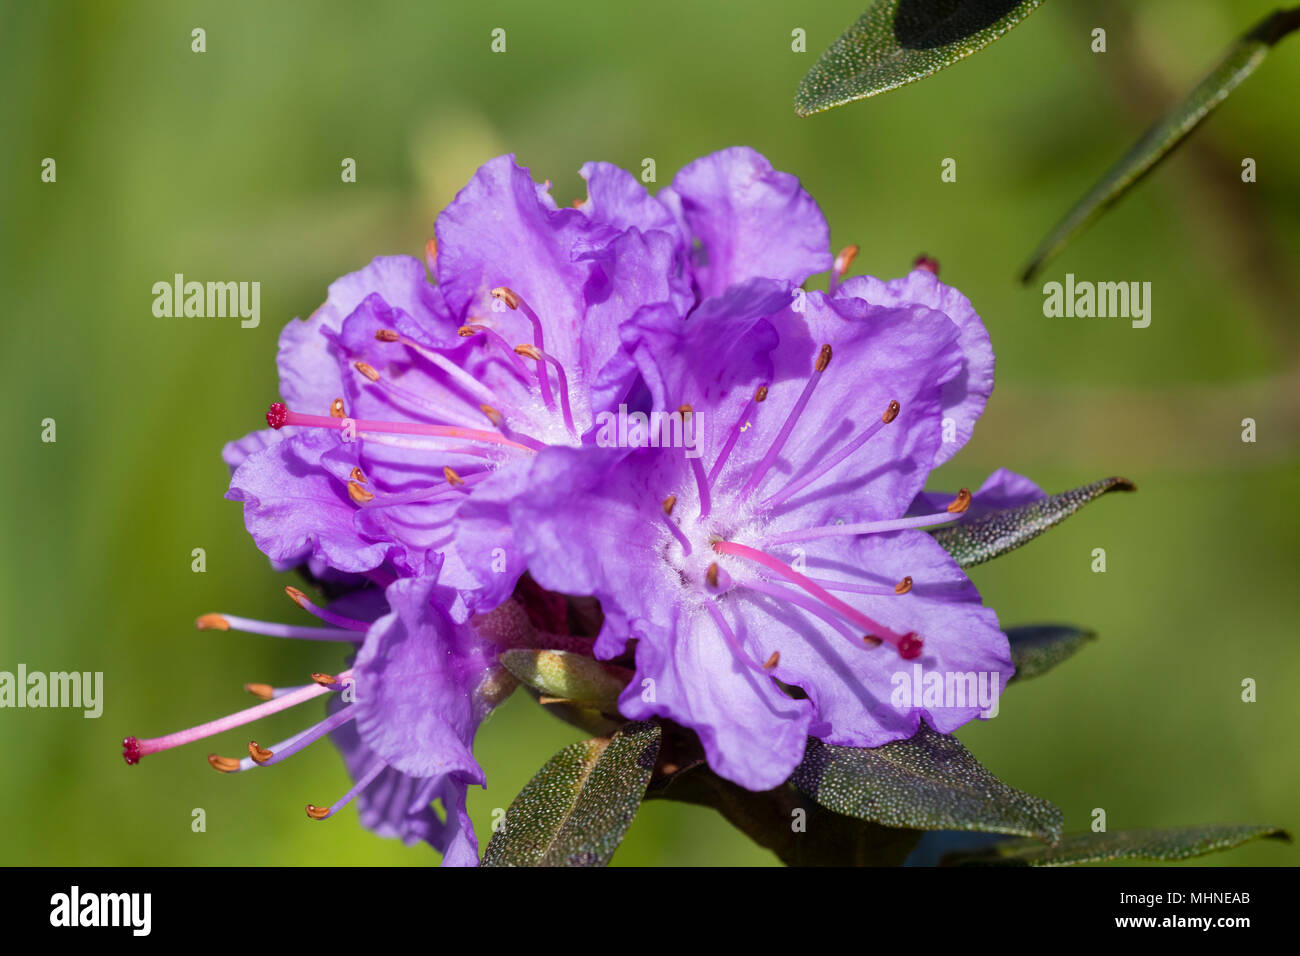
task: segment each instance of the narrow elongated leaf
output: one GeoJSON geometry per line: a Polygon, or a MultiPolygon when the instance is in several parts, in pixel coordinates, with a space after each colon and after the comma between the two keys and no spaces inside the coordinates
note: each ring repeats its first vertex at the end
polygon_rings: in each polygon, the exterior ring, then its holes
{"type": "Polygon", "coordinates": [[[1123,477],[1111,477],[1024,505],[991,512],[973,519],[930,531],[936,539],[963,568],[974,566],[1016,549],[1065,519],[1086,504],[1111,491],[1135,491],[1137,486],[1123,477]]]}
{"type": "Polygon", "coordinates": [[[1162,829],[1143,829],[1102,833],[1085,832],[1066,835],[1055,847],[1029,840],[1006,840],[972,852],[955,852],[943,857],[942,865],[1056,866],[1105,861],[1138,859],[1168,861],[1180,860],[1232,848],[1259,838],[1277,839],[1290,842],[1291,836],[1280,827],[1255,825],[1209,825],[1162,829]]]}
{"type": "Polygon", "coordinates": [[[1229,94],[1257,68],[1277,41],[1300,27],[1300,7],[1273,12],[1233,45],[1219,63],[1187,96],[1161,117],[1066,215],[1041,243],[1022,274],[1022,281],[1027,282],[1072,239],[1116,202],[1180,144],[1229,94]]]}
{"type": "Polygon", "coordinates": [[[656,761],[662,732],[655,723],[627,723],[610,738],[597,738],[565,747],[543,766],[512,803],[503,822],[490,841],[481,863],[486,866],[606,866],[630,825],[645,794],[656,761]]]}
{"type": "Polygon", "coordinates": [[[1011,788],[985,770],[956,738],[937,733],[923,724],[914,738],[871,749],[827,745],[810,737],[805,757],[789,782],[831,811],[890,826],[930,830],[972,830],[1030,836],[1053,841],[1059,838],[1064,824],[1061,811],[1049,802],[1011,788]]]}
{"type": "Polygon", "coordinates": [[[699,764],[674,775],[646,796],[711,807],[762,847],[773,851],[787,866],[893,866],[902,864],[921,837],[921,831],[888,827],[829,811],[786,784],[770,791],[752,792],[720,777],[705,765],[699,764]]]}
{"type": "Polygon", "coordinates": [[[617,713],[617,698],[633,675],[625,669],[601,663],[581,654],[557,650],[511,649],[502,653],[499,658],[507,670],[524,684],[551,698],[561,699],[609,713],[617,713]]]}
{"type": "Polygon", "coordinates": [[[1078,651],[1082,646],[1096,637],[1094,632],[1067,625],[1033,625],[1007,629],[1006,633],[1010,643],[1011,657],[1017,671],[1010,680],[1020,680],[1037,676],[1051,669],[1078,651]]]}
{"type": "Polygon", "coordinates": [[[1032,12],[1042,0],[877,0],[823,54],[801,82],[795,98],[795,112],[803,117],[914,82],[957,62],[1003,35],[1032,12]]]}

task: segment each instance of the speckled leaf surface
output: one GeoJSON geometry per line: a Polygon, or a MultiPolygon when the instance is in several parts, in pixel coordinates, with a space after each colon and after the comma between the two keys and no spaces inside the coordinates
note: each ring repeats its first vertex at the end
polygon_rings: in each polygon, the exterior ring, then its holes
{"type": "Polygon", "coordinates": [[[801,82],[795,98],[795,113],[806,116],[917,81],[959,61],[1002,36],[1032,12],[1042,0],[878,0],[826,50],[801,82]]]}
{"type": "Polygon", "coordinates": [[[1260,65],[1274,44],[1284,36],[1300,27],[1300,8],[1277,11],[1264,19],[1230,48],[1221,60],[1195,88],[1155,123],[1102,177],[1066,215],[1040,244],[1022,274],[1022,281],[1027,282],[1072,239],[1115,203],[1170,153],[1242,82],[1260,65]]]}
{"type": "Polygon", "coordinates": [[[1112,491],[1135,491],[1137,486],[1123,477],[1111,477],[1024,505],[987,513],[977,518],[933,530],[931,534],[963,568],[974,566],[1018,548],[1071,515],[1088,503],[1112,491]]]}
{"type": "Polygon", "coordinates": [[[1009,641],[1012,660],[1016,670],[1012,681],[1034,677],[1046,672],[1071,656],[1096,637],[1094,632],[1067,625],[1031,625],[1006,629],[1006,634],[1009,641]]]}
{"type": "Polygon", "coordinates": [[[1064,828],[1061,811],[1049,802],[1007,786],[983,767],[956,738],[937,733],[923,724],[914,738],[871,749],[832,746],[810,737],[805,758],[789,782],[831,811],[890,826],[930,830],[969,830],[1004,833],[1056,841],[1064,828]]]}
{"type": "Polygon", "coordinates": [[[661,737],[660,727],[653,723],[629,723],[611,737],[578,742],[562,749],[535,775],[514,800],[484,853],[482,866],[604,866],[609,862],[636,814],[653,771],[661,737]]]}
{"type": "Polygon", "coordinates": [[[761,792],[750,791],[722,778],[702,764],[676,774],[648,793],[647,798],[666,799],[709,807],[719,812],[727,821],[790,866],[897,866],[904,862],[923,834],[918,830],[890,827],[832,812],[788,785],[761,792]]]}
{"type": "Polygon", "coordinates": [[[1006,840],[977,851],[951,853],[943,858],[942,865],[1058,866],[1094,862],[1125,860],[1176,861],[1232,848],[1257,839],[1266,838],[1290,841],[1290,835],[1282,828],[1260,825],[1213,825],[1162,829],[1140,829],[1100,833],[1086,832],[1066,835],[1055,847],[1030,840],[1006,840]]]}

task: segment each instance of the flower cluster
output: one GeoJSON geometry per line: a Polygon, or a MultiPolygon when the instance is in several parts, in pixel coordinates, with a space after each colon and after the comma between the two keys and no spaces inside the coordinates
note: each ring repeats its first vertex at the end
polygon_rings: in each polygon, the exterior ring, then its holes
{"type": "Polygon", "coordinates": [[[845,275],[857,249],[831,256],[826,218],[798,182],[749,149],[733,148],[694,161],[653,197],[633,175],[602,162],[582,167],[588,198],[564,209],[508,155],[486,163],[439,217],[424,259],[385,256],[334,283],[322,308],[283,329],[278,353],[281,399],[267,413],[268,428],[227,446],[231,499],[242,502],[248,532],[277,568],[303,567],[340,597],[320,607],[294,588],[290,595],[322,625],[304,628],[212,613],[199,626],[350,644],[350,667],[287,690],[251,685],[265,703],[183,733],[123,743],[126,761],[217,733],[316,697],[329,697],[326,719],[270,748],[250,741],[248,758],[209,757],[216,770],[235,772],[273,765],[327,734],[341,749],[355,786],[331,806],[306,808],[321,820],[357,798],[363,822],[383,834],[433,843],[450,863],[475,863],[478,850],[465,809],[467,787],[485,782],[471,749],[478,724],[516,685],[498,658],[508,648],[553,648],[626,663],[634,672],[616,705],[620,718],[668,720],[695,733],[714,772],[753,791],[781,785],[800,762],[808,739],[869,748],[914,735],[921,722],[945,733],[980,715],[979,705],[929,707],[891,702],[891,677],[905,661],[943,672],[1013,673],[1006,636],[961,569],[924,529],[1042,494],[1027,480],[1000,470],[978,492],[939,496],[923,491],[929,473],[964,445],[993,387],[993,358],[988,335],[966,296],[940,282],[929,259],[896,281],[845,275]],[[692,433],[691,448],[652,432],[612,442],[601,422],[629,414],[692,433]],[[569,634],[560,595],[598,599],[603,621],[596,635],[569,634]],[[809,277],[828,272],[826,292],[805,290],[809,277]]]}

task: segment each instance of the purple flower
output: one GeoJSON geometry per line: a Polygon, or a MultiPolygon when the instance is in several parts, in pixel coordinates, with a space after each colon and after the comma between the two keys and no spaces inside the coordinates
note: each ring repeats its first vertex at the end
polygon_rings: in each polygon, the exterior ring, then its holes
{"type": "Polygon", "coordinates": [[[922,528],[952,520],[971,503],[968,491],[934,513],[906,517],[941,450],[947,386],[969,366],[958,321],[922,303],[877,304],[848,294],[807,293],[800,313],[789,307],[788,285],[752,278],[703,304],[686,324],[664,309],[644,311],[623,335],[661,409],[684,407],[703,431],[699,458],[681,449],[553,449],[540,453],[511,512],[531,572],[545,588],[599,597],[607,617],[595,654],[612,659],[635,637],[636,677],[620,699],[620,712],[633,720],[660,714],[697,731],[714,771],[753,790],[782,783],[799,762],[809,733],[834,744],[873,747],[914,734],[921,720],[946,733],[979,715],[980,706],[893,707],[890,681],[905,659],[942,673],[987,672],[1003,683],[1012,673],[1007,639],[962,570],[922,528]]]}
{"type": "Polygon", "coordinates": [[[306,814],[313,820],[326,820],[356,799],[363,824],[384,836],[430,843],[444,854],[444,865],[475,865],[478,847],[466,809],[467,788],[486,782],[471,750],[476,729],[489,711],[515,689],[515,682],[496,661],[501,649],[532,645],[536,638],[523,610],[513,602],[459,625],[447,613],[454,603],[452,590],[437,583],[437,562],[418,578],[400,578],[382,592],[372,588],[351,593],[321,609],[295,588],[286,589],[297,604],[327,626],[305,627],[253,620],[227,614],[207,614],[197,619],[200,630],[236,630],[287,638],[342,642],[356,653],[352,665],[338,674],[315,673],[311,683],[291,688],[247,685],[264,702],[241,712],[156,739],[125,738],[122,753],[127,762],[227,731],[324,695],[329,697],[326,718],[266,748],[250,740],[247,757],[237,759],[212,754],[207,758],[214,769],[229,773],[273,766],[328,735],[337,743],[355,784],[329,806],[307,805],[306,814]],[[436,799],[444,809],[441,818],[431,805],[436,799]]]}
{"type": "Polygon", "coordinates": [[[305,561],[347,573],[409,574],[430,550],[444,554],[443,582],[462,592],[457,618],[507,599],[521,570],[504,510],[521,465],[548,445],[577,445],[599,411],[616,406],[631,388],[637,369],[621,345],[620,328],[636,309],[651,303],[690,302],[688,279],[681,273],[675,221],[630,174],[603,163],[583,166],[590,197],[578,208],[558,209],[549,194],[507,155],[486,163],[438,219],[431,254],[439,284],[429,283],[424,264],[409,257],[385,257],[331,285],[326,303],[307,322],[291,322],[281,335],[279,359],[282,398],[267,415],[271,429],[227,446],[225,457],[235,470],[227,497],[244,502],[246,525],[261,549],[281,568],[305,561]],[[458,542],[451,518],[472,500],[458,542]]]}

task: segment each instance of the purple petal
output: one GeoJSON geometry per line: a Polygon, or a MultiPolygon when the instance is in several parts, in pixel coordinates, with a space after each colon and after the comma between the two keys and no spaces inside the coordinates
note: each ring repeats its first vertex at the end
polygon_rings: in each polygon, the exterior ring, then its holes
{"type": "Polygon", "coordinates": [[[947,461],[968,441],[993,389],[995,359],[988,332],[968,298],[955,288],[944,284],[928,269],[915,269],[906,276],[885,282],[870,276],[853,277],[841,285],[836,292],[837,297],[860,298],[872,304],[892,307],[918,304],[945,313],[958,328],[958,344],[963,355],[961,372],[944,384],[942,398],[944,419],[952,422],[952,435],[946,435],[936,454],[935,467],[947,461]]]}
{"type": "Polygon", "coordinates": [[[701,300],[720,294],[732,285],[758,276],[800,284],[809,276],[830,269],[829,228],[816,202],[803,190],[795,176],[775,170],[762,155],[746,147],[732,147],[704,157],[683,168],[658,198],[678,214],[685,237],[698,247],[694,249],[694,274],[701,300]]]}
{"type": "Polygon", "coordinates": [[[393,768],[415,777],[431,777],[457,773],[469,782],[484,783],[483,773],[470,752],[474,734],[488,707],[477,694],[495,659],[491,647],[468,626],[455,624],[444,609],[453,594],[428,576],[418,579],[400,579],[385,590],[392,612],[374,623],[355,661],[357,728],[363,741],[393,768]]]}
{"type": "Polygon", "coordinates": [[[346,454],[334,435],[304,434],[288,438],[248,457],[233,475],[226,499],[244,502],[245,525],[259,547],[273,562],[296,564],[312,556],[338,571],[357,572],[371,570],[402,551],[394,543],[363,538],[355,529],[353,521],[357,506],[349,499],[345,475],[331,472],[324,456],[346,454]]]}

